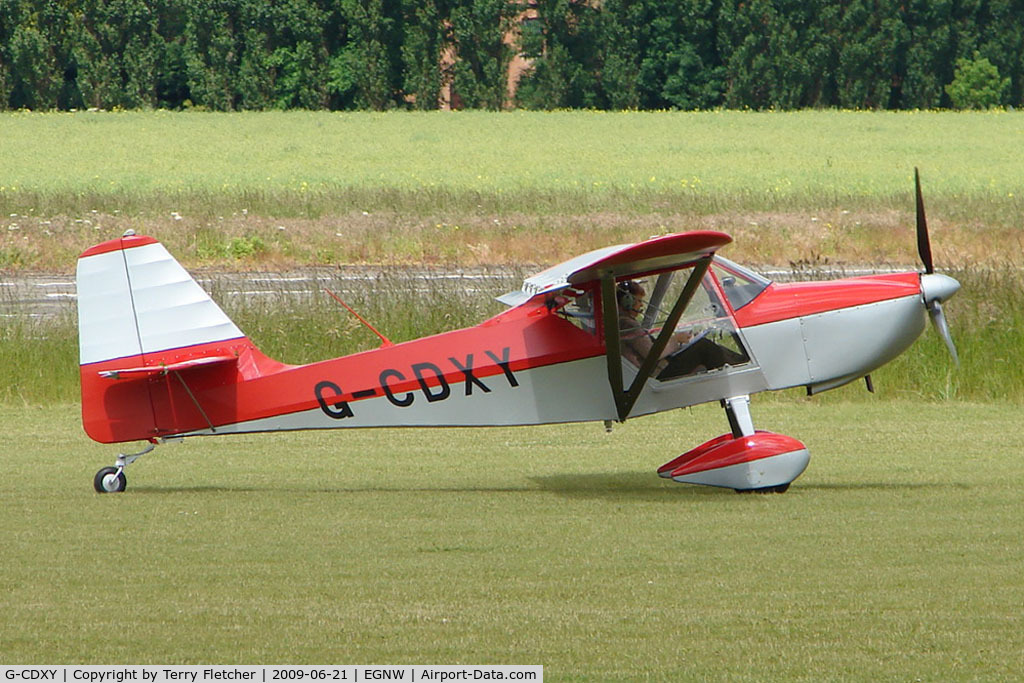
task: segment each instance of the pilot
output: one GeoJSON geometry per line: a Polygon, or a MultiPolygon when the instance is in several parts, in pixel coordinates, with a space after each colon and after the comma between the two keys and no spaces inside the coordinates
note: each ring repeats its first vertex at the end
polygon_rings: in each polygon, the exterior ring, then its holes
{"type": "MultiPolygon", "coordinates": [[[[706,338],[694,340],[690,332],[683,330],[673,333],[661,354],[655,369],[657,379],[666,379],[695,373],[729,364],[741,364],[748,360],[745,356],[721,346],[706,338]]],[[[656,335],[642,325],[639,317],[643,310],[646,293],[642,285],[636,281],[626,280],[619,283],[616,290],[620,334],[623,356],[639,367],[652,349],[656,335]]]]}
{"type": "MultiPolygon", "coordinates": [[[[616,290],[618,310],[620,338],[623,344],[623,354],[638,367],[648,355],[655,341],[655,335],[643,327],[638,317],[643,311],[646,292],[640,282],[626,280],[619,283],[616,290]]],[[[688,331],[680,331],[673,334],[661,355],[657,369],[662,370],[667,364],[666,357],[684,348],[693,336],[688,331]]]]}

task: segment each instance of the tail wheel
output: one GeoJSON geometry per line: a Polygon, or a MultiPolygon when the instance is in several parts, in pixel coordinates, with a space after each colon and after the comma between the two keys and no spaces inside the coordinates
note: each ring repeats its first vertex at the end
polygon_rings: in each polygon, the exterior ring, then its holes
{"type": "Polygon", "coordinates": [[[126,486],[126,478],[121,468],[111,467],[106,467],[99,470],[94,478],[94,488],[99,493],[113,493],[125,491],[126,486]]]}

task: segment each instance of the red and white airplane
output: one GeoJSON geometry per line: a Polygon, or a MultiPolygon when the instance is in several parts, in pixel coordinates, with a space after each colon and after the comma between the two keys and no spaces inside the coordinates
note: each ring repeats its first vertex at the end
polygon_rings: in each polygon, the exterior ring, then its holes
{"type": "Polygon", "coordinates": [[[960,288],[955,279],[934,272],[918,182],[918,244],[926,271],[876,275],[822,282],[774,283],[716,254],[732,238],[716,231],[685,232],[591,251],[526,279],[521,290],[499,298],[509,309],[476,326],[307,365],[287,365],[264,356],[156,239],[130,233],[86,250],[79,259],[77,273],[83,425],[89,436],[102,443],[149,441],[141,452],[118,455],[115,466],[102,468],[93,479],[97,492],[120,492],[126,488],[125,467],[164,440],[203,435],[310,429],[401,426],[487,426],[599,421],[606,423],[711,401],[721,401],[731,430],[666,463],[657,472],[676,481],[751,491],[784,491],[809,463],[808,448],[794,438],[753,428],[748,397],[756,392],[804,386],[811,395],[855,381],[899,355],[922,333],[928,313],[956,358],[941,305],[960,288]]]}

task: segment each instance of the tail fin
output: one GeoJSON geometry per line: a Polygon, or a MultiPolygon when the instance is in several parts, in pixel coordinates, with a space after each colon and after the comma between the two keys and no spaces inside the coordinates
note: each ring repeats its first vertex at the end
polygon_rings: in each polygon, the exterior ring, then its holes
{"type": "Polygon", "coordinates": [[[242,350],[253,348],[248,339],[179,263],[154,238],[131,234],[94,246],[80,256],[77,269],[80,367],[82,386],[83,427],[93,439],[107,443],[151,438],[180,430],[183,424],[199,420],[198,429],[210,421],[197,403],[184,418],[181,407],[168,399],[167,372],[192,368],[222,368],[235,362],[242,350]]]}
{"type": "Polygon", "coordinates": [[[77,272],[80,354],[80,365],[157,353],[172,349],[243,338],[243,334],[219,307],[160,243],[150,237],[128,235],[93,247],[80,256],[77,272]]]}

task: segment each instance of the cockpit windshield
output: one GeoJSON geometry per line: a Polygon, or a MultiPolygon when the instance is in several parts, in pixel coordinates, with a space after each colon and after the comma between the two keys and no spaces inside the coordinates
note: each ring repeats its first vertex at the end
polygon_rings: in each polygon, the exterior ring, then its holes
{"type": "Polygon", "coordinates": [[[712,268],[731,306],[734,311],[740,309],[751,301],[772,283],[771,281],[754,272],[716,254],[712,263],[712,268]]]}

